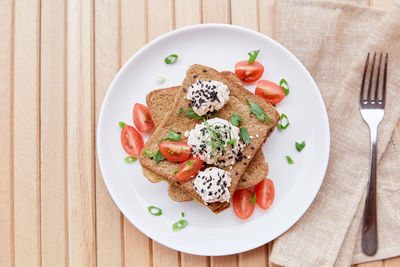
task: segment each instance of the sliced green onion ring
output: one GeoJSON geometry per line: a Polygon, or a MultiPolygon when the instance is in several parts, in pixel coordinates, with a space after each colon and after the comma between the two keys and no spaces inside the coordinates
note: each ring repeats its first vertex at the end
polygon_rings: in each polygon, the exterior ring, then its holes
{"type": "Polygon", "coordinates": [[[131,156],[127,156],[124,160],[128,163],[132,163],[136,161],[138,159],[135,157],[131,156]]]}
{"type": "Polygon", "coordinates": [[[180,220],[176,222],[172,225],[172,230],[175,231],[185,228],[188,224],[188,221],[183,219],[180,220]]]}
{"type": "Polygon", "coordinates": [[[285,130],[290,124],[287,116],[285,115],[287,114],[282,113],[281,116],[280,120],[277,125],[277,128],[280,130],[285,130]],[[285,118],[285,122],[284,120],[285,118]]]}
{"type": "Polygon", "coordinates": [[[159,216],[162,215],[162,210],[160,208],[153,206],[149,206],[148,209],[151,214],[155,216],[159,216]]]}
{"type": "Polygon", "coordinates": [[[167,64],[172,64],[176,62],[178,58],[178,55],[174,54],[172,54],[168,56],[164,59],[164,62],[167,64]]]}

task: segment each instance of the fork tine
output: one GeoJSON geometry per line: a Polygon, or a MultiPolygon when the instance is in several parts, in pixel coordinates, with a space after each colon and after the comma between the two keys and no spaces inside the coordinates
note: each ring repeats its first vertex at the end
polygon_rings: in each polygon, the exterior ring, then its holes
{"type": "Polygon", "coordinates": [[[375,51],[373,58],[371,68],[369,84],[368,90],[367,101],[371,102],[371,94],[372,84],[374,69],[376,54],[376,53],[375,51]]]}
{"type": "Polygon", "coordinates": [[[386,90],[386,83],[387,71],[388,57],[388,53],[386,53],[385,60],[384,70],[383,77],[383,86],[382,99],[379,100],[379,104],[383,104],[383,105],[385,104],[386,90]]]}
{"type": "Polygon", "coordinates": [[[378,103],[378,98],[379,84],[380,72],[382,60],[382,53],[380,53],[378,68],[377,73],[376,82],[375,91],[374,100],[373,98],[372,103],[378,103]]]}
{"type": "Polygon", "coordinates": [[[368,53],[367,58],[365,64],[362,80],[360,91],[360,104],[364,102],[364,90],[365,78],[369,62],[369,59],[370,53],[368,53]]]}

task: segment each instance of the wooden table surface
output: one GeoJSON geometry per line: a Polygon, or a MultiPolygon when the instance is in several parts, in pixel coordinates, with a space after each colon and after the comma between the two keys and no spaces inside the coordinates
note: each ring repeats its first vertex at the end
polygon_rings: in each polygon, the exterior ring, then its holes
{"type": "MultiPolygon", "coordinates": [[[[194,256],[169,249],[147,238],[126,220],[112,200],[104,184],[96,158],[95,147],[96,124],[104,95],[111,81],[125,61],[143,45],[164,33],[190,24],[215,22],[242,25],[272,36],[274,31],[274,0],[98,0],[16,0],[1,0],[0,5],[0,131],[1,136],[0,143],[0,266],[210,266],[267,266],[270,244],[236,255],[217,257],[194,256]]],[[[366,264],[362,266],[400,266],[400,258],[366,264]]],[[[368,0],[370,5],[385,8],[390,7],[393,0],[383,1],[368,0]]]]}

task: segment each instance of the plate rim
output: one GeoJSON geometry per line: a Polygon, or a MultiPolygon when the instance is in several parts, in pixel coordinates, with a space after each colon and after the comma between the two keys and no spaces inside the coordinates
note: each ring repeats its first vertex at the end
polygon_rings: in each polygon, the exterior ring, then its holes
{"type": "Polygon", "coordinates": [[[277,41],[266,35],[254,30],[244,27],[236,25],[219,23],[207,23],[203,24],[197,24],[184,27],[167,32],[147,43],[134,53],[129,58],[120,69],[113,79],[109,86],[103,99],[97,122],[96,133],[96,154],[103,180],[112,199],[119,210],[131,224],[148,237],[165,246],[178,251],[195,255],[208,256],[217,256],[230,255],[240,253],[254,249],[278,238],[296,224],[304,215],[311,206],[321,188],[323,182],[325,178],[330,156],[330,130],[329,119],[325,103],[318,86],[309,71],[299,59],[291,52],[277,41]],[[110,192],[110,185],[105,177],[103,169],[103,158],[99,152],[100,150],[101,131],[99,131],[104,114],[105,104],[108,100],[111,90],[115,85],[121,76],[126,72],[128,67],[135,57],[150,49],[153,44],[160,42],[172,35],[179,33],[200,29],[207,28],[235,29],[243,31],[247,31],[273,43],[283,50],[294,60],[301,65],[304,70],[308,80],[312,83],[317,90],[317,96],[320,100],[319,104],[322,104],[322,115],[324,118],[322,128],[326,133],[326,145],[323,165],[322,177],[319,181],[318,186],[315,186],[312,196],[304,207],[299,213],[298,218],[281,228],[282,229],[272,240],[259,242],[245,249],[235,249],[234,245],[229,252],[213,252],[205,253],[188,250],[184,248],[180,248],[172,243],[166,243],[161,241],[150,232],[146,230],[139,224],[135,224],[125,210],[121,209],[124,205],[120,205],[120,200],[110,192]]]}

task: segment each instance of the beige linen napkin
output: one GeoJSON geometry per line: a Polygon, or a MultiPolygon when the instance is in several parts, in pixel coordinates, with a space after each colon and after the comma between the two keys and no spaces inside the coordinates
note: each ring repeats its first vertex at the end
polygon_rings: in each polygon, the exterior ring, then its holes
{"type": "Polygon", "coordinates": [[[329,165],[323,184],[314,202],[302,218],[289,230],[275,241],[270,259],[274,263],[287,266],[342,266],[400,255],[400,136],[395,128],[400,114],[400,2],[396,2],[393,8],[387,12],[353,4],[359,2],[311,1],[278,0],[276,4],[276,38],[302,61],[311,73],[321,90],[328,112],[331,134],[331,149],[329,165]],[[369,51],[389,51],[389,63],[386,112],[379,129],[378,152],[378,230],[379,248],[377,254],[371,258],[361,253],[360,245],[360,228],[369,173],[369,135],[368,128],[361,118],[358,104],[360,83],[366,56],[369,51]]]}

